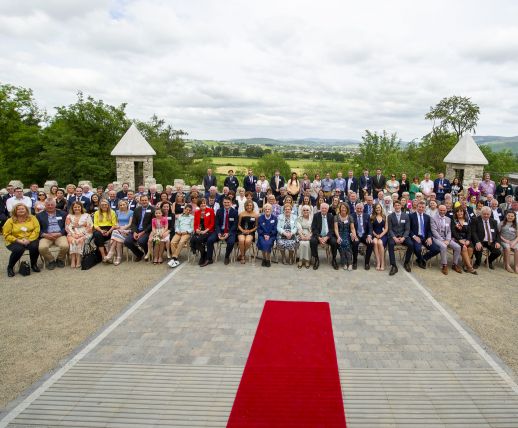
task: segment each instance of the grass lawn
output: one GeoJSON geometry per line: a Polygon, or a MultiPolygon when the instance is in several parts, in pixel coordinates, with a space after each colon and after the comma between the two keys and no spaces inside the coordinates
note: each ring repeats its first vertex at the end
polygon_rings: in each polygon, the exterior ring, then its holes
{"type": "MultiPolygon", "coordinates": [[[[212,157],[212,161],[216,166],[216,174],[220,174],[226,176],[229,169],[233,168],[237,176],[246,174],[246,170],[249,166],[253,166],[259,159],[249,158],[225,157],[212,157]]],[[[297,159],[293,160],[286,160],[290,167],[299,174],[303,172],[303,167],[308,164],[314,163],[316,161],[309,159],[297,159]]]]}

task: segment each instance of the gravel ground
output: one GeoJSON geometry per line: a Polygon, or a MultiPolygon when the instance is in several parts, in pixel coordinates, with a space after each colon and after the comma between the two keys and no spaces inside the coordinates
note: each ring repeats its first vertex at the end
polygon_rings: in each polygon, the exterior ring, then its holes
{"type": "Polygon", "coordinates": [[[446,277],[442,274],[436,264],[425,270],[421,270],[416,266],[412,271],[421,282],[433,295],[436,299],[457,314],[459,318],[473,330],[492,351],[496,354],[513,370],[514,374],[518,377],[518,275],[509,273],[504,270],[501,263],[496,263],[496,268],[493,272],[482,266],[478,270],[478,276],[464,273],[460,274],[450,271],[446,277]]]}
{"type": "Polygon", "coordinates": [[[0,240],[0,409],[51,369],[55,367],[75,349],[145,291],[157,283],[170,269],[165,265],[154,266],[148,263],[123,262],[120,266],[98,265],[88,271],[72,270],[69,266],[51,271],[44,270],[40,273],[32,273],[28,278],[17,274],[12,278],[7,278],[6,269],[9,252],[5,247],[4,240],[0,240]]]}

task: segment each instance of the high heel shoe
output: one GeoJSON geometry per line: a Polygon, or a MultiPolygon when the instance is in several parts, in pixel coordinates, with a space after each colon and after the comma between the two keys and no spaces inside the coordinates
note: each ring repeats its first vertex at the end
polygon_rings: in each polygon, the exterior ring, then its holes
{"type": "Polygon", "coordinates": [[[121,257],[119,256],[117,257],[116,257],[113,264],[115,265],[113,266],[118,266],[121,262],[121,257]]]}

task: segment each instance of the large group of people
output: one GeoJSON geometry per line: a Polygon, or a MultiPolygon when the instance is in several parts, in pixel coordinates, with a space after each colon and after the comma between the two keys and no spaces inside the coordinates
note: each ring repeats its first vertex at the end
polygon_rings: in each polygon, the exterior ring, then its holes
{"type": "Polygon", "coordinates": [[[53,185],[46,194],[35,182],[24,195],[23,189],[7,186],[7,193],[0,198],[0,225],[10,256],[7,268],[8,277],[14,276],[17,263],[27,250],[32,271],[39,272],[38,259],[41,255],[47,269],[64,268],[69,255],[70,268],[80,268],[83,255],[88,248],[96,248],[104,263],[121,264],[124,247],[132,253],[135,263],[144,259],[156,264],[167,262],[172,269],[178,266],[183,249],[198,254],[201,268],[214,263],[217,254],[224,248],[224,264],[229,265],[235,252],[237,262],[245,265],[251,253],[261,253],[262,266],[271,267],[272,253],[277,253],[282,264],[296,264],[299,269],[320,269],[319,247],[323,249],[333,269],[357,270],[359,254],[363,254],[364,269],[369,270],[373,253],[377,271],[384,271],[387,250],[390,276],[397,273],[396,253],[400,253],[405,271],[411,271],[413,255],[418,267],[425,269],[433,257],[440,259],[440,271],[447,276],[450,268],[455,272],[476,274],[484,255],[489,269],[495,269],[495,262],[503,254],[503,268],[518,274],[518,186],[514,191],[506,177],[496,185],[487,172],[481,181],[475,180],[465,189],[458,178],[448,181],[441,172],[432,180],[429,173],[422,179],[391,174],[387,179],[378,168],[372,176],[367,169],[358,178],[349,170],[346,177],[340,172],[333,178],[329,172],[322,177],[317,173],[312,181],[306,173],[300,179],[294,171],[287,180],[278,170],[268,179],[264,173],[257,177],[250,168],[241,182],[230,169],[219,193],[216,177],[209,168],[201,186],[192,186],[188,193],[182,187],[169,185],[160,193],[154,186],[131,189],[126,182],[118,192],[110,182],[106,188],[68,185],[63,189],[53,185]],[[58,247],[55,255],[50,251],[53,246],[58,247]]]}

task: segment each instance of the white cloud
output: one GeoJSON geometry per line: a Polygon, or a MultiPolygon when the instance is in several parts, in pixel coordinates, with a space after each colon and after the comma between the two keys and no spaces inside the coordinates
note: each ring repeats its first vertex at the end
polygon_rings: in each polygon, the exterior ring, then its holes
{"type": "Polygon", "coordinates": [[[252,136],[360,138],[365,129],[395,131],[404,139],[418,138],[429,131],[430,125],[424,119],[425,113],[442,98],[453,94],[468,96],[482,108],[478,134],[517,135],[518,83],[516,76],[518,25],[515,21],[518,7],[512,0],[491,2],[460,0],[456,2],[437,1],[432,5],[403,0],[388,2],[374,0],[358,3],[329,0],[321,2],[299,1],[199,1],[133,0],[74,2],[63,0],[20,1],[0,2],[0,63],[2,81],[33,88],[39,102],[49,108],[73,102],[77,89],[111,104],[128,103],[127,113],[144,120],[156,113],[196,138],[223,138],[252,136]]]}

